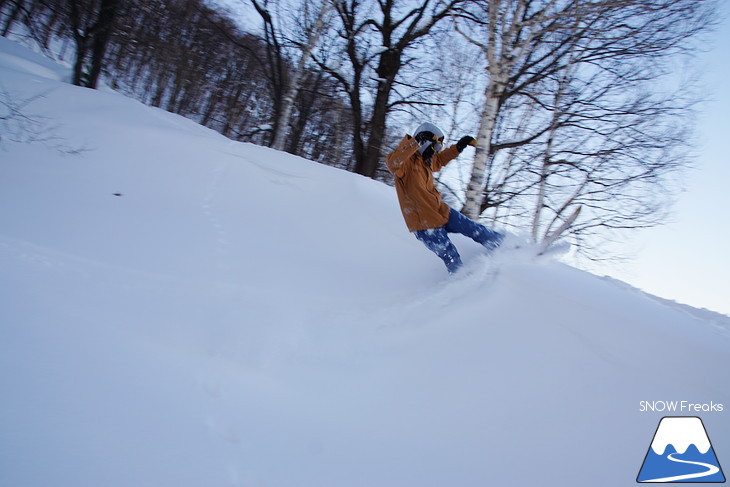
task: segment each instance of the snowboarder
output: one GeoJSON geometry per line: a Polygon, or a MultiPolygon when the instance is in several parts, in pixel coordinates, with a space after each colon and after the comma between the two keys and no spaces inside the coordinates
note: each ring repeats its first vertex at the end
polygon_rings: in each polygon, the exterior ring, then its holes
{"type": "Polygon", "coordinates": [[[386,165],[395,178],[395,186],[404,218],[409,231],[430,250],[443,260],[449,272],[453,274],[461,267],[462,263],[459,253],[449,238],[447,233],[459,233],[471,238],[489,250],[493,250],[503,242],[504,235],[475,222],[443,203],[441,195],[435,187],[432,173],[437,172],[455,158],[469,145],[475,146],[475,139],[470,136],[464,136],[455,144],[443,150],[444,133],[432,123],[424,122],[416,130],[413,137],[406,134],[395,150],[386,157],[386,165]]]}

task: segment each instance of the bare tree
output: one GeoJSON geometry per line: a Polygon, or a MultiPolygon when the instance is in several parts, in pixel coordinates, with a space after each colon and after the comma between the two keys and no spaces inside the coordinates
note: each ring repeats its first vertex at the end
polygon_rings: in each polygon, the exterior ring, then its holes
{"type": "MultiPolygon", "coordinates": [[[[467,28],[476,29],[476,33],[467,31],[462,24],[459,30],[468,40],[482,49],[487,62],[488,82],[486,86],[474,165],[467,189],[466,203],[462,211],[471,218],[478,218],[484,209],[484,191],[490,171],[489,164],[494,154],[494,131],[502,108],[510,95],[518,92],[517,87],[522,89],[561,68],[563,59],[572,48],[569,39],[550,47],[547,51],[538,49],[550,33],[563,28],[570,34],[583,10],[576,7],[578,2],[563,3],[553,0],[533,2],[529,0],[494,0],[485,5],[475,2],[468,8],[460,11],[460,17],[468,19],[467,28]]],[[[495,206],[487,200],[486,207],[495,206]]]]}
{"type": "MultiPolygon", "coordinates": [[[[462,212],[475,219],[504,204],[524,217],[529,214],[533,238],[541,239],[570,218],[580,205],[596,208],[600,199],[617,201],[622,190],[633,202],[642,200],[637,181],[660,183],[659,174],[677,166],[680,156],[674,152],[681,144],[680,137],[664,137],[646,128],[664,126],[687,106],[649,96],[652,82],[662,76],[662,60],[689,47],[688,41],[708,26],[714,2],[699,0],[657,0],[653,1],[609,0],[592,2],[545,0],[494,0],[486,4],[474,3],[459,11],[458,31],[483,50],[487,63],[487,81],[475,159],[462,212]],[[673,155],[664,164],[636,166],[635,172],[631,162],[646,161],[661,153],[673,155]],[[523,203],[526,196],[535,197],[536,206],[531,210],[523,203]],[[503,165],[517,161],[520,168],[516,172],[503,165]],[[577,89],[583,97],[574,95],[577,89]]],[[[596,211],[591,215],[606,225],[615,225],[616,211],[596,211]]],[[[633,217],[637,227],[646,222],[625,211],[624,225],[633,217]]],[[[583,229],[591,211],[582,212],[583,229]]],[[[645,201],[653,189],[643,188],[645,201]]]]}
{"type": "MultiPolygon", "coordinates": [[[[280,113],[275,122],[276,126],[274,130],[275,134],[272,145],[273,149],[281,150],[285,148],[286,139],[289,134],[289,128],[291,121],[293,108],[305,77],[305,71],[320,37],[327,26],[326,18],[333,5],[331,0],[320,0],[315,18],[311,26],[307,30],[304,42],[299,44],[301,54],[294,69],[291,74],[289,81],[289,86],[283,97],[280,109],[280,113]]],[[[256,0],[252,0],[258,11],[261,7],[256,0]]],[[[307,1],[304,7],[309,7],[312,2],[307,1]]]]}
{"type": "MultiPolygon", "coordinates": [[[[355,162],[354,172],[370,177],[375,177],[381,161],[383,143],[387,134],[386,125],[389,114],[400,105],[416,102],[408,96],[391,99],[400,83],[399,77],[405,67],[414,64],[415,60],[410,52],[430,33],[439,22],[443,21],[462,0],[437,1],[427,0],[408,5],[392,0],[379,0],[375,2],[363,2],[359,0],[336,0],[335,4],[340,23],[338,31],[348,63],[347,67],[330,65],[319,59],[319,66],[336,79],[348,95],[354,120],[353,133],[353,142],[355,162]]],[[[417,86],[407,86],[409,91],[418,90],[417,86]]]]}
{"type": "Polygon", "coordinates": [[[566,87],[555,92],[552,109],[553,122],[547,140],[532,152],[526,145],[522,150],[538,163],[535,171],[538,190],[535,199],[532,226],[532,235],[537,241],[549,234],[577,208],[584,208],[581,221],[574,225],[572,232],[583,239],[598,232],[607,233],[613,230],[653,226],[665,220],[672,193],[672,178],[687,165],[687,149],[690,138],[687,120],[695,100],[687,84],[683,83],[675,90],[664,92],[638,91],[637,86],[654,71],[645,66],[631,70],[625,65],[608,63],[612,70],[594,70],[593,74],[571,70],[557,82],[566,87]]]}
{"type": "MultiPolygon", "coordinates": [[[[280,12],[287,15],[282,24],[275,24],[277,37],[266,43],[264,31],[261,36],[244,31],[223,8],[206,0],[118,0],[113,27],[105,50],[99,76],[116,89],[145,103],[181,114],[235,139],[261,144],[271,144],[273,135],[273,127],[287,101],[292,100],[285,150],[328,164],[344,167],[352,160],[351,143],[345,136],[352,124],[343,94],[331,78],[311,63],[300,63],[305,67],[295,76],[302,48],[312,36],[312,28],[324,0],[306,0],[287,2],[287,6],[308,5],[307,21],[301,22],[302,11],[272,6],[272,22],[280,12]],[[294,95],[289,81],[298,76],[299,88],[294,95]],[[273,42],[278,42],[279,49],[272,49],[273,42]]],[[[80,33],[84,52],[77,60],[77,78],[84,82],[88,79],[93,59],[92,39],[101,8],[100,0],[0,0],[0,25],[7,35],[37,42],[49,56],[65,59],[66,46],[76,45],[74,33],[80,33]],[[71,14],[72,1],[77,15],[72,23],[71,14]],[[47,48],[52,45],[61,48],[52,52],[47,48]]]]}
{"type": "Polygon", "coordinates": [[[77,85],[92,88],[96,88],[108,43],[111,36],[116,14],[122,0],[101,0],[89,2],[78,0],[66,0],[68,4],[70,25],[76,45],[76,59],[73,71],[73,83],[77,85]]]}

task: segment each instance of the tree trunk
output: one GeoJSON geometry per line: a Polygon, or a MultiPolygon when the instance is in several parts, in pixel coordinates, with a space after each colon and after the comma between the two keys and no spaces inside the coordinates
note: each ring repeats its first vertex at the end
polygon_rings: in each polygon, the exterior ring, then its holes
{"type": "Polygon", "coordinates": [[[111,35],[114,20],[120,0],[102,0],[94,23],[86,26],[80,7],[80,0],[69,0],[70,8],[71,27],[76,44],[76,58],[73,70],[73,84],[92,88],[96,87],[103,64],[103,60],[107,45],[111,35]]]}
{"type": "Polygon", "coordinates": [[[120,0],[102,0],[92,47],[90,72],[87,86],[92,89],[96,88],[103,64],[103,60],[112,31],[115,17],[119,6],[120,0]]]}
{"type": "Polygon", "coordinates": [[[534,242],[538,242],[540,225],[542,216],[542,211],[546,206],[545,201],[547,190],[547,181],[550,175],[550,170],[553,160],[553,149],[557,131],[560,123],[560,118],[563,111],[561,106],[563,102],[563,96],[569,84],[573,63],[569,62],[559,83],[558,88],[554,97],[552,118],[542,162],[540,170],[540,178],[538,184],[538,193],[533,216],[531,235],[534,242]]]}
{"type": "Polygon", "coordinates": [[[477,135],[477,145],[474,158],[474,162],[466,193],[466,202],[461,212],[471,219],[478,219],[482,211],[482,202],[489,172],[489,161],[491,161],[491,154],[493,131],[499,114],[500,102],[504,88],[504,83],[498,73],[490,73],[490,79],[486,91],[486,100],[482,114],[479,131],[477,135]]]}
{"type": "Polygon", "coordinates": [[[304,72],[318,41],[325,27],[324,18],[331,8],[332,4],[330,0],[323,0],[317,18],[307,39],[307,44],[303,48],[299,61],[290,81],[290,86],[282,100],[282,105],[280,111],[280,115],[276,121],[275,136],[271,147],[278,150],[283,150],[285,146],[285,142],[289,132],[290,121],[293,108],[295,101],[301,87],[304,72]]]}
{"type": "Polygon", "coordinates": [[[85,36],[78,34],[75,39],[76,43],[76,55],[73,70],[72,84],[78,86],[85,86],[84,71],[85,62],[89,48],[89,39],[85,36]]]}
{"type": "Polygon", "coordinates": [[[22,9],[23,5],[23,0],[16,0],[15,5],[6,20],[6,23],[3,29],[2,36],[5,37],[10,33],[12,26],[17,19],[22,9]]]}
{"type": "Polygon", "coordinates": [[[368,139],[363,149],[362,157],[357,159],[355,169],[356,173],[372,178],[376,176],[377,170],[381,159],[382,147],[386,132],[386,121],[389,111],[389,101],[395,79],[402,65],[402,47],[393,47],[381,53],[376,73],[378,77],[377,90],[372,114],[367,124],[369,128],[368,139]]]}
{"type": "Polygon", "coordinates": [[[375,177],[381,157],[382,147],[386,129],[386,119],[388,111],[388,101],[391,89],[387,85],[391,84],[386,82],[380,82],[372,115],[369,122],[371,128],[367,142],[364,147],[363,155],[357,162],[355,168],[356,173],[372,178],[375,177]]]}

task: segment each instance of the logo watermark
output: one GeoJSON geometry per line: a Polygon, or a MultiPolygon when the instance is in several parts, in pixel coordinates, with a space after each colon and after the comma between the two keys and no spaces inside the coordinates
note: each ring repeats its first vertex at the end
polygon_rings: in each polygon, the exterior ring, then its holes
{"type": "MultiPolygon", "coordinates": [[[[702,420],[695,416],[665,416],[660,421],[636,480],[639,483],[664,483],[677,482],[722,483],[726,480],[702,420]]],[[[641,406],[661,411],[665,407],[681,408],[686,401],[642,401],[641,406]]],[[[709,406],[713,405],[687,403],[685,408],[709,406]]],[[[717,404],[715,411],[722,411],[722,404],[717,404]]]]}

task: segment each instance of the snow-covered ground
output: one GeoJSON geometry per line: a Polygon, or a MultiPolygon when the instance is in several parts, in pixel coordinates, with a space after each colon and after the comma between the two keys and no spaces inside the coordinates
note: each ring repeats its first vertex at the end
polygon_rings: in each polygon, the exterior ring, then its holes
{"type": "Polygon", "coordinates": [[[141,104],[108,90],[94,91],[68,85],[68,70],[0,37],[0,86],[29,118],[3,119],[0,155],[0,485],[10,487],[206,487],[229,486],[330,487],[632,486],[660,418],[667,415],[701,416],[720,463],[730,465],[730,329],[728,319],[661,302],[619,282],[594,276],[556,261],[535,262],[520,252],[502,252],[486,258],[475,243],[456,238],[469,269],[450,280],[442,264],[406,231],[392,187],[265,148],[232,142],[183,118],[141,104]],[[723,406],[723,411],[643,411],[643,401],[685,401],[692,404],[723,406]],[[43,128],[43,136],[29,142],[20,125],[43,128]]]}

